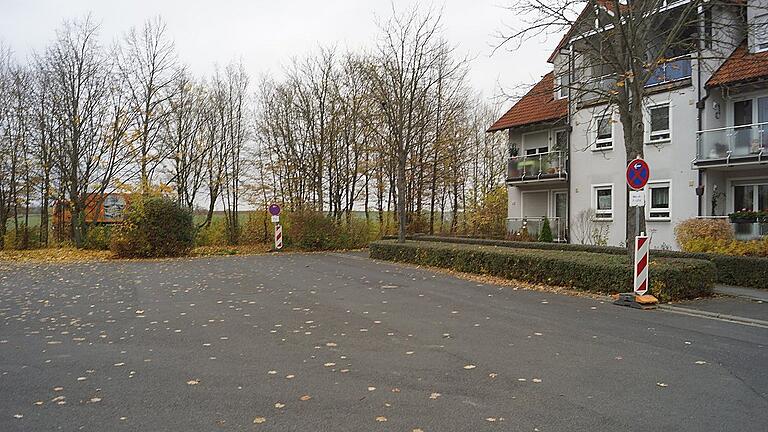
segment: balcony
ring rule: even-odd
[[[544,217],[513,217],[507,219],[507,230],[509,234],[509,238],[513,240],[532,241],[538,240],[539,235],[543,224]],[[554,241],[557,242],[567,242],[567,222],[558,217],[548,218]]]
[[[694,163],[699,167],[716,166],[726,166],[746,164],[768,163],[768,122],[706,130],[697,133],[697,157]]]
[[[646,83],[644,87],[651,87],[690,78],[692,74],[692,67],[690,54],[674,58],[673,58],[658,66]]]
[[[508,160],[507,173],[507,183],[516,183],[540,181],[563,181],[567,179],[567,152],[561,151],[550,151],[550,152],[531,155],[513,156]]]
[[[657,67],[645,84],[646,88],[662,87],[666,84],[671,84],[671,86],[677,86],[681,84],[688,84],[682,80],[690,79],[692,75],[692,71],[691,54],[682,55],[668,60]],[[579,91],[579,102],[585,105],[592,104],[603,100],[617,91],[617,74],[608,74],[600,76],[588,78],[578,87]]]

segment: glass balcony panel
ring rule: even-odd
[[[697,161],[752,157],[757,156],[761,159],[768,159],[768,123],[753,124],[702,131],[698,132],[698,138]]]
[[[679,80],[691,77],[692,73],[692,68],[690,56],[686,55],[686,56],[676,58],[659,65],[645,84],[645,86],[651,86]]]

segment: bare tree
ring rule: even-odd
[[[176,71],[177,72],[174,43],[169,40],[165,23],[158,17],[146,21],[141,29],[132,28],[125,36],[123,43],[118,49],[119,65],[120,74],[128,89],[134,120],[131,132],[131,138],[134,144],[135,159],[139,167],[141,193],[148,193],[155,170],[164,162],[168,154],[168,147],[163,145],[161,132],[164,119],[170,113],[166,103],[173,94]]]
[[[405,14],[396,15],[380,25],[382,34],[378,46],[371,74],[375,97],[380,105],[381,115],[388,134],[389,156],[395,161],[397,193],[396,197],[398,222],[398,240],[404,243],[408,221],[406,212],[407,186],[406,172],[409,158],[427,122],[427,114],[424,109],[427,105],[427,97],[438,82],[437,76],[431,72],[438,66],[442,53],[447,51],[445,41],[440,38],[440,15],[430,12],[423,14],[414,9]]]

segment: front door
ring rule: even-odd
[[[564,192],[553,192],[554,200],[554,214],[557,227],[556,230],[556,236],[559,241],[567,241],[568,201],[568,193],[563,191]]]

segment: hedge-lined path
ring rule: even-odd
[[[719,430],[764,431],[768,420],[768,330],[668,313],[632,310],[590,299],[482,284],[427,270],[370,260],[359,254],[293,254],[175,260],[10,266],[0,276],[0,431],[76,430],[95,431],[161,430],[166,431],[231,430],[284,431],[512,431]]]

